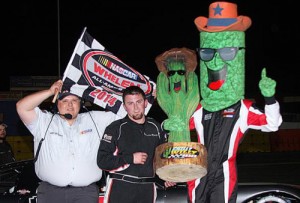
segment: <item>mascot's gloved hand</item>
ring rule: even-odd
[[[259,83],[259,87],[261,92],[264,97],[271,97],[275,95],[275,93],[276,81],[266,76],[266,68],[263,68],[261,76],[261,79]]]

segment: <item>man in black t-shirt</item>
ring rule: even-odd
[[[6,124],[2,123],[0,123],[0,165],[8,163],[14,162],[15,160],[11,145],[5,140],[6,138],[6,129],[8,126]]]

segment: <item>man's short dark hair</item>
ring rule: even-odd
[[[9,127],[5,124],[6,123],[1,122],[0,121],[0,125],[4,127],[5,128]]]
[[[139,87],[137,86],[130,86],[128,87],[123,90],[123,93],[122,98],[124,102],[124,100],[127,95],[134,95],[141,94],[145,100],[146,98],[145,92]]]

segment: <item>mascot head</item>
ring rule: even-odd
[[[156,57],[155,61],[158,68],[160,72],[165,74],[168,78],[170,83],[170,92],[174,91],[174,93],[178,93],[182,91],[186,92],[187,85],[186,84],[186,77],[190,74],[188,73],[194,72],[197,66],[197,55],[195,51],[184,47],[182,48],[173,48],[167,51]]]
[[[198,52],[200,59],[200,86],[202,99],[201,102],[202,106],[206,109],[213,112],[229,107],[239,100],[244,98],[245,74],[245,35],[244,31],[250,27],[251,23],[251,19],[246,16],[238,16],[237,11],[237,4],[226,2],[214,2],[209,7],[209,18],[200,16],[195,19],[196,26],[200,32],[200,45]]]

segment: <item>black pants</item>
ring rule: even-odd
[[[157,194],[156,193],[155,183],[137,183],[127,182],[122,180],[110,179],[105,196],[105,203],[121,203],[119,202],[126,203],[154,203],[156,199]]]
[[[40,182],[42,183],[38,186],[37,193],[37,202],[40,203],[98,203],[99,201],[99,190],[98,186],[94,183],[84,187],[74,187],[70,186],[64,187],[60,187],[52,185],[46,182]]]

